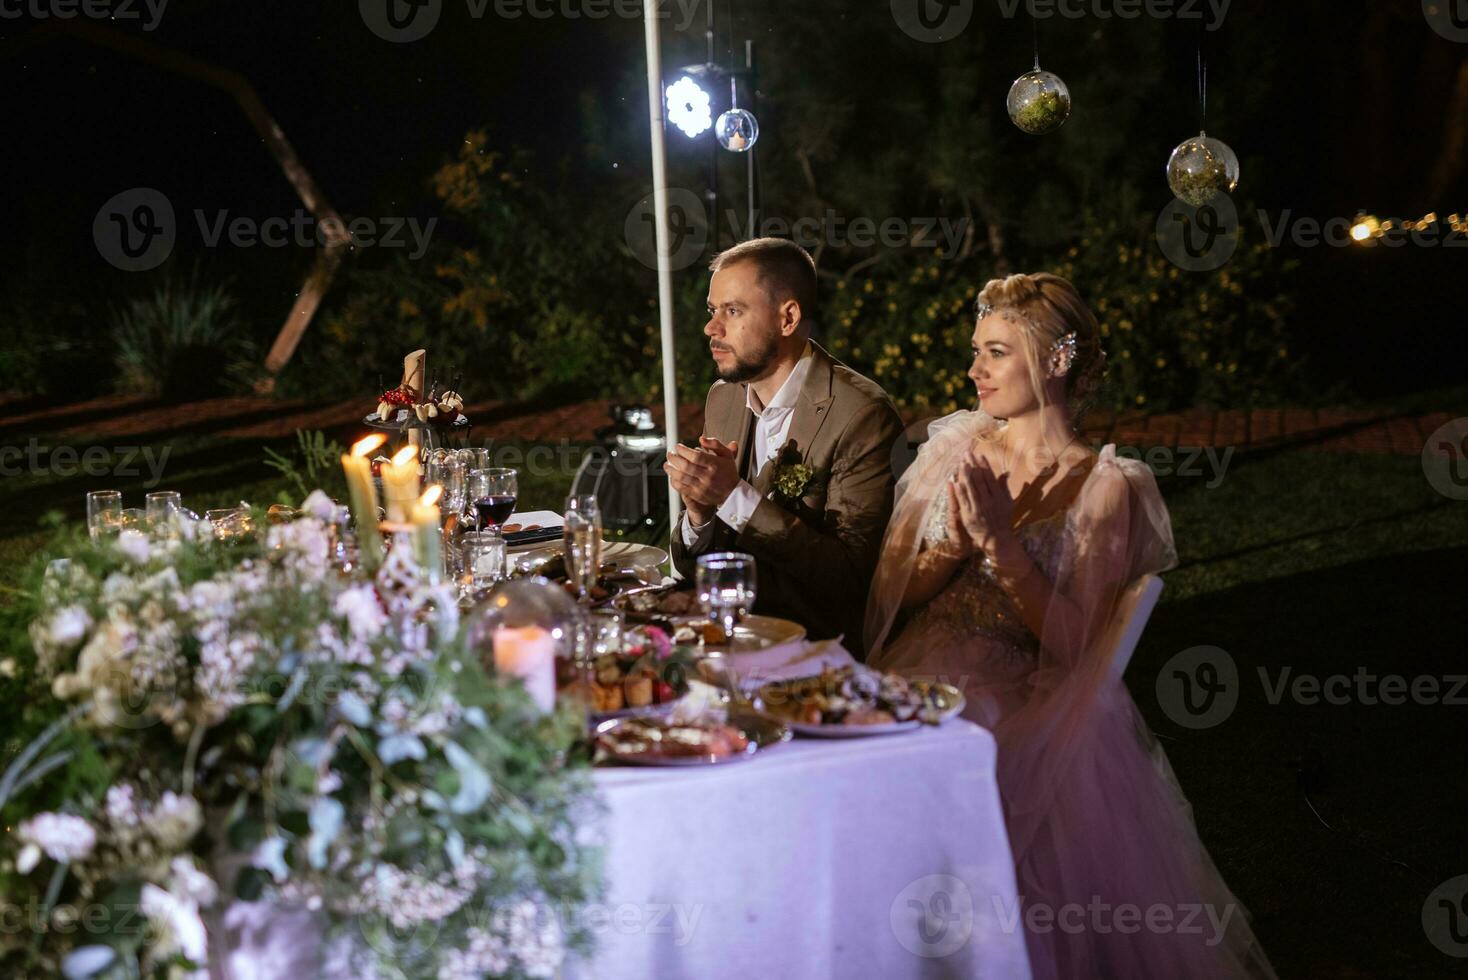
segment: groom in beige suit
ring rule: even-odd
[[[868,592],[893,500],[892,448],[903,424],[881,387],[838,362],[808,337],[816,296],[815,262],[800,246],[786,240],[769,238],[748,241],[717,256],[712,265],[706,333],[720,380],[709,390],[699,447],[676,446],[665,467],[686,508],[673,531],[673,560],[684,577],[693,577],[696,556],[725,549],[753,554],[758,566],[757,612],[790,618],[806,626],[813,639],[844,634],[847,648],[860,658],[864,650],[861,629]]]

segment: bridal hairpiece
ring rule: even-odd
[[[1047,367],[1051,377],[1067,377],[1075,357],[1077,346],[1077,334],[1073,331],[1059,338],[1052,346],[1047,357]]]
[[[1050,377],[1066,377],[1074,361],[1077,349],[1077,334],[1072,330],[1056,340],[1046,355],[1045,364]],[[976,306],[977,320],[996,313],[1008,319],[1021,321],[1035,328],[1035,322],[1017,309],[1010,307],[997,308],[988,304],[980,304]]]

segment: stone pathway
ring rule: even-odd
[[[161,441],[188,435],[269,440],[290,438],[297,429],[320,429],[345,440],[362,431],[361,419],[371,408],[361,398],[326,405],[248,396],[225,397],[172,405],[134,396],[106,396],[83,402],[51,406],[18,400],[0,402],[0,447],[80,437]],[[1351,409],[1280,409],[1251,410],[1193,410],[1173,414],[1094,413],[1086,420],[1086,435],[1094,444],[1115,443],[1120,447],[1234,447],[1239,450],[1284,447],[1407,455],[1420,453],[1428,435],[1454,417],[1449,413],[1402,415]],[[563,405],[487,402],[468,406],[475,440],[589,441],[607,421],[612,402],[599,400]],[[701,430],[702,406],[694,403],[680,410],[680,432],[685,439]],[[913,413],[907,419],[916,425],[926,417]],[[661,424],[661,406],[653,411]]]

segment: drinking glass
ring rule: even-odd
[[[468,469],[463,460],[455,454],[442,450],[437,450],[431,455],[426,468],[426,485],[438,484],[444,487],[440,505],[446,514],[462,514],[466,508],[467,478]]]
[[[480,531],[493,528],[497,530],[514,511],[518,496],[518,475],[516,470],[507,468],[488,468],[469,471],[467,485],[468,497],[476,511],[476,529]]]
[[[467,471],[488,469],[493,467],[492,453],[489,448],[472,448],[457,449],[456,454],[464,463]]]
[[[695,582],[699,602],[706,615],[721,626],[728,646],[732,652],[735,642],[735,628],[755,602],[757,589],[756,560],[746,553],[722,552],[702,556],[697,559]]]
[[[86,496],[87,517],[89,533],[93,541],[117,534],[122,528],[123,514],[122,495],[119,490],[90,491]]]
[[[592,589],[599,575],[602,537],[602,522],[598,503],[595,495],[577,495],[566,498],[563,534],[563,556],[568,579],[576,588],[578,596],[583,604],[589,603]]]
[[[161,491],[148,493],[145,498],[146,519],[149,529],[154,536],[162,538],[173,538],[179,536],[179,525],[182,508],[181,494],[176,491]]]
[[[461,587],[470,594],[488,590],[505,578],[506,542],[498,530],[480,532],[468,532],[461,536],[462,574],[460,580]]]
[[[237,506],[230,508],[225,508],[206,510],[205,519],[211,527],[214,539],[221,541],[234,540],[249,531],[249,510]]]

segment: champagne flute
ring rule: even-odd
[[[590,604],[591,591],[599,576],[602,535],[602,521],[597,498],[593,495],[574,495],[566,498],[563,534],[563,557],[569,580],[576,588],[580,602]]]
[[[86,499],[88,528],[91,539],[95,542],[118,533],[123,527],[123,505],[121,492],[113,490],[87,492]]]

